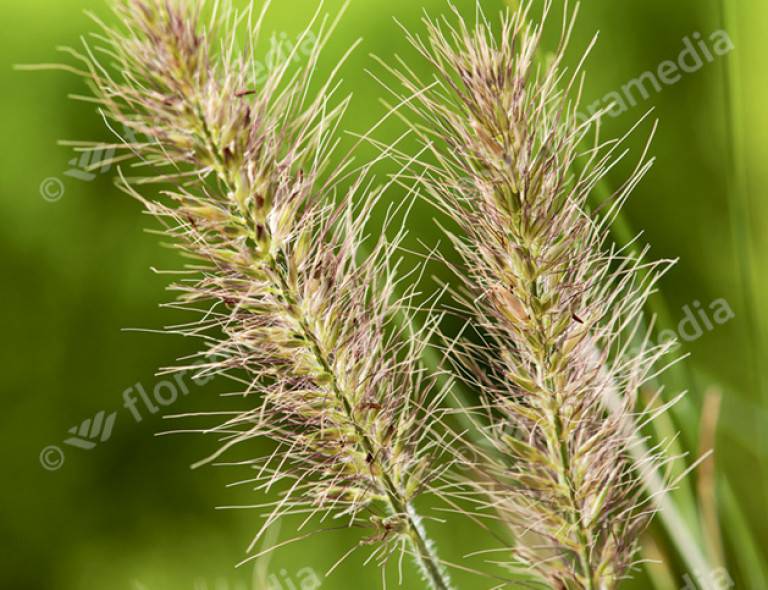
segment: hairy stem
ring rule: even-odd
[[[554,440],[549,443],[556,445],[557,452],[560,483],[568,489],[568,503],[570,508],[568,518],[571,525],[575,528],[578,551],[579,564],[584,581],[585,590],[596,590],[595,579],[595,574],[592,567],[588,541],[589,531],[584,527],[581,512],[576,498],[567,442],[563,440],[563,433],[559,407],[554,407],[550,417],[554,427]]]

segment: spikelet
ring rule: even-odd
[[[463,282],[455,295],[476,333],[455,354],[469,385],[482,393],[488,425],[484,435],[494,452],[477,445],[477,467],[486,475],[474,483],[490,498],[487,502],[512,528],[518,542],[507,565],[535,571],[552,589],[613,589],[632,567],[637,541],[653,512],[638,473],[663,464],[658,448],[645,460],[633,460],[633,447],[642,437],[635,421],[638,389],[652,377],[656,363],[670,347],[651,345],[643,327],[642,307],[670,262],[644,262],[645,251],[637,255],[610,244],[608,225],[651,163],[644,152],[638,167],[601,213],[590,210],[590,194],[621,155],[623,139],[583,147],[602,113],[585,119],[578,116],[579,70],[568,76],[562,63],[573,21],[565,19],[560,47],[541,67],[534,60],[543,29],[530,24],[527,6],[503,17],[499,39],[478,7],[477,26],[469,27],[455,10],[457,20],[426,21],[427,39],[409,33],[410,41],[435,70],[435,79],[422,83],[405,64],[391,69],[404,90],[391,90],[418,118],[412,126],[434,158],[420,174],[426,194],[460,229],[447,232],[464,265],[454,270]]]
[[[200,319],[175,331],[203,339],[202,364],[195,365],[199,376],[226,375],[243,385],[242,396],[254,396],[253,409],[230,416],[210,432],[223,439],[222,451],[264,436],[276,443],[273,454],[253,461],[259,491],[277,486],[282,493],[261,533],[280,517],[289,514],[342,518],[344,523],[369,529],[361,544],[376,544],[382,562],[400,547],[414,556],[431,588],[446,589],[451,585],[413,507],[413,499],[427,490],[445,466],[436,464],[437,445],[431,435],[440,396],[417,363],[428,334],[407,335],[389,325],[395,310],[409,305],[411,291],[397,298],[394,254],[401,237],[378,240],[372,255],[357,261],[364,228],[383,189],[372,191],[364,172],[336,205],[337,188],[349,162],[331,167],[335,132],[346,101],[332,107],[335,82],[331,78],[311,100],[307,89],[321,49],[334,25],[324,20],[318,37],[307,31],[293,50],[317,39],[304,67],[290,74],[293,54],[260,86],[256,85],[252,43],[257,37],[264,14],[235,13],[227,3],[215,2],[209,22],[201,3],[157,0],[125,0],[117,10],[124,28],[105,31],[102,48],[116,67],[103,67],[90,49],[80,58],[88,68],[87,78],[107,119],[142,140],[126,140],[148,175],[123,181],[124,188],[143,202],[148,212],[162,221],[167,236],[191,262],[174,288],[179,292],[178,306],[203,313]],[[157,197],[138,194],[150,182],[174,187]],[[237,23],[248,22],[246,46],[238,48]]]

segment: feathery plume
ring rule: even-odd
[[[645,262],[646,247],[639,255],[611,244],[608,228],[616,213],[652,163],[645,152],[635,171],[601,212],[590,210],[589,198],[595,186],[622,157],[624,138],[583,147],[603,113],[584,119],[578,115],[581,64],[568,76],[563,62],[574,19],[565,18],[560,46],[544,66],[537,66],[534,57],[542,36],[542,25],[530,25],[528,2],[519,10],[504,15],[498,39],[478,6],[476,27],[469,27],[454,8],[458,22],[426,20],[427,39],[408,33],[409,40],[437,72],[434,81],[425,85],[401,62],[401,70],[390,68],[412,100],[403,100],[420,120],[413,125],[437,163],[424,163],[423,185],[429,197],[461,230],[447,233],[464,264],[455,269],[463,284],[455,298],[471,316],[475,339],[466,338],[455,356],[468,383],[482,393],[488,424],[484,437],[494,452],[477,445],[478,466],[487,476],[475,484],[490,498],[488,502],[511,526],[518,542],[509,565],[537,571],[553,589],[609,590],[615,587],[633,565],[636,544],[654,509],[643,493],[639,473],[664,464],[658,447],[645,462],[633,459],[632,445],[644,439],[636,422],[638,389],[656,374],[654,367],[671,345],[653,346],[643,328],[642,307],[670,262]],[[641,413],[639,423],[654,418]]]
[[[398,299],[395,251],[402,234],[391,240],[379,238],[372,254],[358,262],[358,252],[371,211],[384,189],[372,190],[364,172],[336,205],[335,198],[350,162],[333,167],[334,136],[347,101],[331,104],[338,85],[332,76],[312,99],[308,91],[319,53],[335,24],[324,20],[306,65],[291,74],[292,55],[272,72],[262,86],[257,84],[252,53],[265,14],[236,13],[226,1],[204,7],[202,2],[126,0],[118,4],[121,29],[105,27],[99,51],[109,56],[115,67],[104,67],[87,46],[85,56],[72,52],[87,68],[85,75],[107,120],[141,140],[127,139],[125,145],[147,175],[122,181],[123,188],[139,199],[164,226],[164,233],[190,262],[176,286],[179,307],[201,313],[201,319],[173,330],[205,342],[197,375],[226,375],[242,385],[242,396],[262,396],[251,411],[224,413],[224,423],[204,431],[220,436],[225,450],[263,436],[276,442],[274,453],[252,462],[258,491],[282,486],[280,496],[255,543],[277,518],[290,514],[338,518],[371,532],[360,544],[377,544],[376,555],[384,562],[396,549],[412,554],[431,588],[447,590],[451,584],[412,504],[440,474],[432,432],[440,397],[418,364],[421,347],[433,325],[426,325],[424,334],[406,335],[391,327],[389,319],[396,309],[408,306],[412,291]],[[172,187],[150,197],[138,194],[143,186],[154,183]],[[247,21],[245,47],[238,47],[238,25]],[[312,36],[310,28],[295,45],[294,52]]]

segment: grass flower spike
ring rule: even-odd
[[[651,345],[643,328],[642,308],[669,262],[644,262],[645,250],[638,255],[611,245],[608,225],[651,163],[644,154],[635,172],[600,212],[590,208],[592,190],[623,155],[623,139],[584,146],[602,114],[585,119],[578,114],[580,66],[568,76],[563,63],[573,20],[565,20],[560,48],[539,67],[534,60],[543,30],[530,24],[527,6],[503,18],[500,37],[478,9],[477,26],[470,27],[462,20],[426,21],[427,39],[409,35],[411,41],[437,72],[433,82],[420,82],[405,64],[395,74],[405,90],[418,121],[413,127],[433,154],[435,163],[424,163],[423,186],[431,199],[460,230],[448,233],[464,264],[455,271],[464,281],[456,296],[476,332],[455,354],[470,386],[483,393],[486,445],[477,445],[478,464],[487,476],[477,485],[514,532],[517,542],[509,565],[534,570],[553,589],[609,590],[615,588],[633,565],[636,544],[654,509],[643,493],[639,473],[664,462],[655,451],[647,464],[632,458],[632,446],[640,436],[636,421],[638,390],[655,374],[655,365],[670,347]]]
[[[115,67],[102,66],[93,50],[77,56],[87,67],[85,74],[106,117],[129,137],[127,157],[137,155],[146,176],[124,180],[124,188],[139,198],[190,263],[175,286],[180,307],[201,313],[199,320],[175,330],[205,342],[197,369],[202,375],[224,374],[244,385],[241,394],[258,400],[250,411],[226,413],[222,424],[207,430],[223,439],[222,451],[263,436],[276,442],[273,454],[253,461],[257,490],[283,489],[264,528],[286,514],[342,518],[344,523],[369,529],[363,543],[376,545],[375,554],[383,561],[398,548],[413,555],[430,587],[443,590],[451,587],[412,503],[439,476],[432,429],[440,396],[431,392],[430,380],[417,365],[424,334],[405,335],[388,324],[396,308],[408,305],[410,296],[395,298],[397,240],[379,239],[373,253],[360,262],[358,252],[370,212],[382,190],[373,190],[362,178],[335,204],[340,183],[348,173],[348,161],[333,167],[334,137],[346,101],[332,107],[335,81],[329,79],[312,99],[308,91],[319,53],[334,25],[325,21],[306,66],[291,74],[292,57],[272,72],[262,87],[255,84],[254,45],[263,17],[234,11],[221,1],[204,8],[200,3],[153,0],[127,0],[119,4],[120,30],[105,29],[98,51],[108,56]],[[238,46],[238,23],[247,23],[245,46]],[[146,186],[172,187],[148,196]],[[306,32],[294,51],[309,37]]]

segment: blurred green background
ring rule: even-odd
[[[111,22],[107,3],[81,0],[3,0],[4,31],[0,39],[0,113],[3,131],[0,252],[5,265],[2,314],[3,459],[0,519],[0,588],[83,590],[250,589],[251,566],[234,569],[261,522],[260,510],[224,511],[214,507],[264,501],[246,486],[226,486],[249,475],[236,469],[187,467],[214,450],[214,441],[200,436],[154,436],[172,426],[162,415],[218,408],[215,396],[228,386],[217,382],[200,387],[189,382],[189,393],[155,414],[140,405],[141,423],[122,407],[123,391],[138,383],[149,391],[162,380],[155,370],[195,350],[194,343],[172,337],[125,331],[129,328],[159,329],[184,317],[157,306],[168,299],[165,277],[151,273],[150,266],[175,269],[179,260],[142,229],[152,226],[137,204],[113,188],[114,167],[85,180],[69,176],[76,153],[56,144],[59,139],[110,139],[94,107],[67,99],[68,94],[85,93],[81,81],[63,72],[14,72],[12,65],[63,61],[55,47],[79,45],[79,37],[96,29],[83,13],[87,8]],[[617,230],[619,240],[642,229],[655,257],[681,258],[652,303],[663,328],[677,328],[690,312],[723,299],[736,316],[719,324],[710,310],[711,329],[699,318],[700,337],[683,345],[690,357],[663,377],[669,395],[684,388],[690,392],[663,427],[682,430],[678,449],[694,457],[715,443],[716,453],[673,497],[709,571],[692,571],[658,519],[646,538],[643,557],[662,562],[639,570],[625,588],[689,588],[700,577],[734,582],[736,588],[768,589],[766,573],[768,533],[768,308],[768,167],[768,6],[764,0],[588,1],[582,8],[572,49],[574,61],[597,29],[601,38],[587,65],[587,105],[682,52],[685,38],[726,29],[736,49],[656,92],[606,123],[606,134],[620,134],[651,107],[661,123],[652,151],[659,161],[635,193]],[[330,71],[348,46],[360,37],[364,42],[343,67],[344,89],[355,94],[345,127],[362,133],[384,115],[383,90],[364,70],[382,71],[369,56],[370,52],[390,63],[398,53],[427,77],[428,70],[407,45],[394,19],[417,31],[422,9],[433,15],[448,13],[445,0],[353,0],[325,55],[322,71]],[[320,578],[356,538],[354,532],[333,532],[279,550],[265,566],[289,590],[315,587],[310,569]],[[278,0],[269,13],[266,30],[295,39],[318,5],[315,0]],[[117,413],[112,437],[89,450],[67,446],[68,430],[103,410]],[[364,551],[355,554],[321,584],[328,590],[381,587],[379,574],[363,566]],[[479,546],[493,546],[472,528],[452,523],[431,528],[451,562]],[[419,204],[411,217],[412,245],[439,241],[431,210]],[[492,582],[457,572],[461,588],[488,588]],[[612,172],[607,184],[618,187],[634,161],[630,159]],[[397,137],[403,127],[393,120],[376,134],[383,141]],[[294,536],[296,523],[286,522],[279,533],[282,540]],[[404,588],[420,588],[417,576],[408,569]],[[481,0],[491,14],[503,7],[502,0]],[[632,145],[638,149],[650,125],[644,125]],[[474,1],[458,1],[458,6],[471,16]],[[342,2],[331,0],[325,6],[334,14]],[[391,200],[403,197],[393,188]]]

